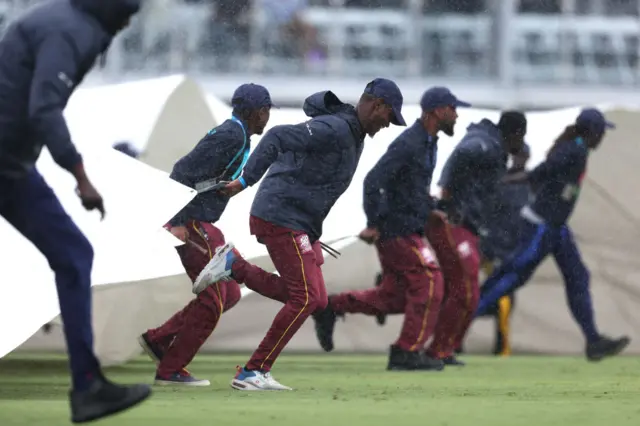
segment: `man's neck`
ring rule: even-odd
[[[439,131],[437,122],[429,117],[428,116],[420,120],[423,127],[427,133],[432,139],[436,139]]]

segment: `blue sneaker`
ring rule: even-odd
[[[201,380],[194,377],[185,369],[180,372],[176,373],[166,376],[161,376],[156,373],[155,382],[156,385],[165,386],[189,386],[198,387],[209,386],[210,382],[207,380]]]
[[[211,285],[222,280],[227,280],[231,277],[232,271],[232,266],[235,261],[241,257],[235,249],[233,243],[229,242],[223,246],[216,248],[215,253],[207,264],[194,281],[192,290],[194,294],[198,294]]]

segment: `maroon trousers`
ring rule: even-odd
[[[311,244],[308,235],[302,232],[280,227],[251,215],[250,222],[250,232],[257,237],[259,242],[265,245],[279,275],[271,274],[241,259],[233,263],[233,276],[238,282],[243,283],[250,289],[266,297],[284,303],[274,320],[266,335],[246,365],[248,369],[270,371],[280,353],[310,315],[318,309],[325,309],[327,302],[327,296],[321,268],[324,260],[319,241]]]
[[[191,361],[215,328],[222,314],[237,304],[241,296],[240,288],[236,281],[221,281],[212,285],[202,292],[181,310],[175,314],[161,326],[147,331],[149,339],[164,351],[164,355],[158,367],[157,374],[161,376],[166,376],[183,370]],[[189,232],[189,239],[208,251],[203,254],[199,249],[188,243],[177,248],[178,253],[189,277],[193,282],[211,258],[216,248],[225,244],[224,236],[218,228],[209,223],[204,222],[190,221],[187,225]]]
[[[465,228],[445,223],[441,226],[427,228],[427,236],[433,247],[440,264],[444,278],[444,299],[437,324],[434,333],[434,338],[427,350],[427,354],[433,357],[442,359],[453,355],[456,348],[460,346],[472,322],[479,299],[479,280],[480,257],[478,247],[478,238]]]
[[[425,240],[418,235],[413,235],[408,237],[391,239],[376,243],[383,274],[381,286],[363,291],[351,291],[332,296],[330,300],[331,308],[337,313],[361,313],[369,315],[405,313],[404,321],[399,338],[395,344],[402,349],[408,351],[421,351],[432,334],[437,323],[443,294],[443,278],[434,255]]]

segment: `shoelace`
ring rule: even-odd
[[[322,249],[328,253],[328,254],[337,259],[341,254],[340,252],[334,249],[328,245],[320,241],[319,243]]]

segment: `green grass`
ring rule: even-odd
[[[156,388],[151,400],[139,408],[99,423],[106,426],[180,426],[205,425],[218,426],[267,425],[290,426],[403,426],[408,425],[443,426],[592,426],[635,426],[640,424],[640,358],[621,357],[593,365],[580,358],[558,357],[514,357],[507,359],[488,357],[466,357],[468,367],[450,368],[440,373],[389,373],[384,370],[386,358],[382,356],[308,355],[281,357],[274,370],[276,379],[297,389],[293,392],[263,393],[243,393],[230,389],[228,384],[234,372],[234,366],[245,361],[246,355],[198,356],[190,368],[196,376],[210,379],[213,386],[206,388]],[[0,361],[0,425],[55,426],[69,424],[67,396],[68,378],[64,359],[59,357],[29,356],[10,356]],[[150,382],[155,368],[147,359],[141,358],[124,366],[107,370],[109,377],[122,382]]]

